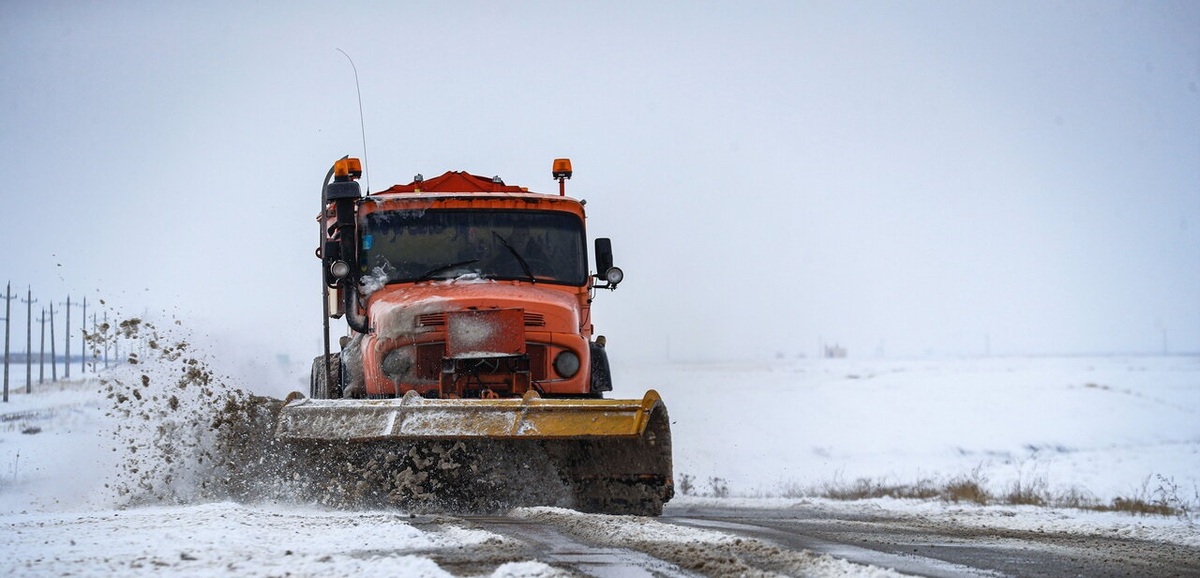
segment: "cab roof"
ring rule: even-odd
[[[399,193],[528,193],[528,188],[512,185],[507,185],[498,177],[490,178],[471,174],[464,171],[448,171],[440,176],[428,179],[417,180],[405,185],[395,185],[387,189],[373,193],[371,195],[381,195]]]

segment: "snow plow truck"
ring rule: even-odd
[[[456,171],[363,195],[360,187],[361,161],[346,156],[331,167],[322,188],[319,256],[324,273],[325,353],[314,360],[308,396],[293,394],[280,411],[275,438],[304,447],[316,468],[328,468],[321,483],[366,500],[478,511],[521,505],[559,505],[597,513],[658,515],[673,493],[670,432],[665,404],[654,390],[635,400],[604,399],[613,386],[603,336],[594,336],[590,305],[598,290],[614,290],[623,278],[607,238],[594,239],[595,273],[590,273],[583,201],[566,196],[564,181],[573,175],[569,159],[555,159],[552,170],[559,194],[538,193],[491,178]],[[337,352],[331,352],[329,319],[344,319],[348,328]]]

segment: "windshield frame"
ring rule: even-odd
[[[359,268],[365,284],[374,286],[451,279],[469,275],[492,280],[510,280],[580,287],[590,283],[584,218],[574,212],[557,210],[471,207],[377,209],[362,216],[359,223]]]

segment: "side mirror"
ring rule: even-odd
[[[597,238],[595,241],[595,251],[596,257],[597,275],[605,280],[606,285],[596,285],[597,288],[615,289],[618,284],[623,280],[623,272],[618,268],[613,265],[613,255],[610,238]]]
[[[611,245],[611,240],[608,238],[597,238],[595,241],[595,254],[597,269],[597,273],[602,277],[609,268],[613,267],[613,255]]]

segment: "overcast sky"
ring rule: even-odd
[[[841,343],[854,356],[1200,351],[1200,4],[1192,2],[860,2],[174,3],[5,1],[0,6],[0,153],[8,168],[0,264],[15,293],[31,286],[40,304],[85,296],[128,314],[161,311],[250,356],[312,358],[320,346],[319,262],[313,257],[320,182],[333,159],[363,153],[353,70],[339,47],[354,58],[361,83],[369,184],[372,190],[461,169],[552,192],[551,159],[568,155],[576,168],[567,192],[588,200],[590,235],[611,237],[626,280],[617,292],[597,295],[595,321],[614,357],[680,360],[815,356],[823,343]]]

